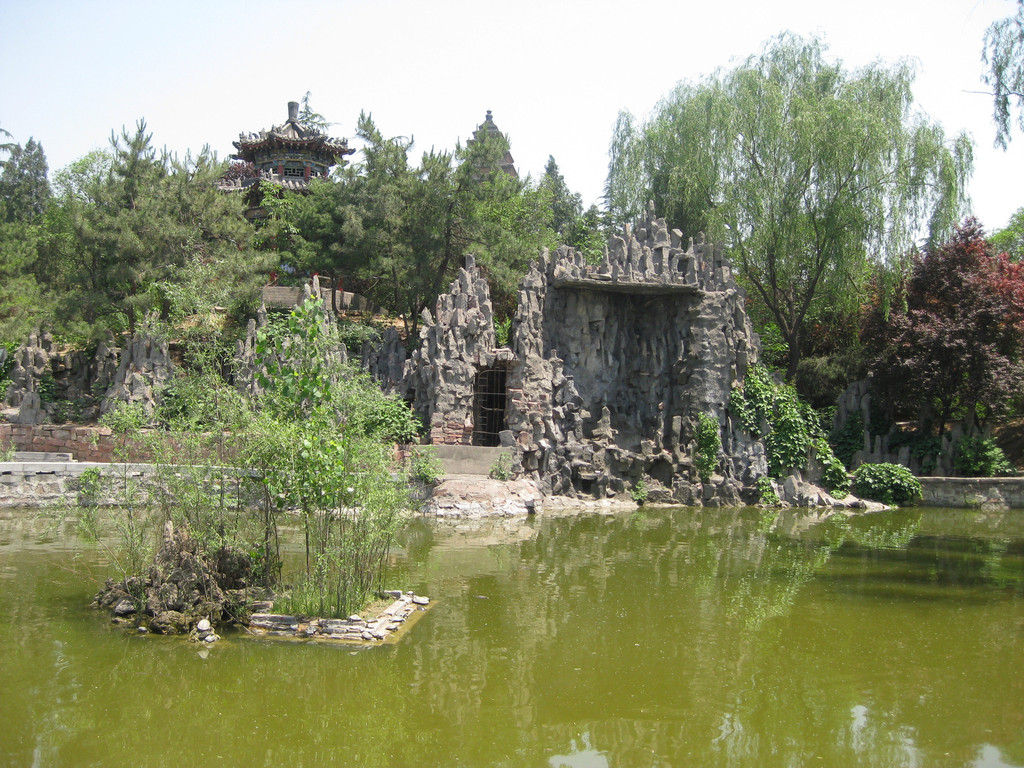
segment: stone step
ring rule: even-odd
[[[13,457],[13,461],[18,462],[68,462],[73,461],[72,453],[48,452],[16,451]]]
[[[434,447],[437,458],[442,462],[446,475],[476,475],[487,476],[498,461],[503,453],[512,456],[512,449],[499,447],[487,447],[456,445],[438,445]]]

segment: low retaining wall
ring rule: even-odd
[[[18,451],[28,452],[69,453],[79,462],[109,462],[113,457],[114,439],[109,428],[94,426],[60,425],[28,425],[5,423],[0,423],[0,450],[12,446]]]
[[[921,504],[926,506],[966,508],[983,507],[1018,508],[1024,509],[1024,477],[992,478],[920,477],[923,495]]]
[[[0,508],[26,507],[37,508],[78,495],[80,474],[91,468],[98,468],[105,476],[124,477],[127,465],[80,461],[76,462],[0,462]],[[924,506],[966,508],[991,507],[1024,509],[1024,477],[997,478],[920,477]],[[428,499],[425,511],[441,516],[464,517],[521,514],[540,511],[543,496],[533,488],[519,488],[516,483],[493,483],[506,492],[498,498],[489,487],[472,499],[460,498],[461,504],[455,504],[441,488],[437,499]],[[133,464],[127,466],[127,472],[131,477],[141,478],[155,471],[153,465]],[[112,503],[113,499],[98,499],[100,505]],[[557,504],[557,499],[546,499],[543,503]],[[502,504],[494,503],[500,497]]]
[[[76,500],[79,490],[79,477],[89,469],[98,469],[104,476],[124,477],[126,471],[131,478],[142,478],[154,471],[146,465],[126,465],[91,462],[0,462],[0,508],[41,508],[65,499]],[[100,505],[108,505],[116,502],[112,497],[102,497],[95,500]]]

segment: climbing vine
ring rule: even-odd
[[[767,449],[770,473],[777,478],[792,469],[806,467],[812,454],[822,469],[822,484],[836,495],[848,491],[849,482],[844,465],[833,453],[819,419],[812,406],[800,400],[794,388],[775,381],[768,370],[761,366],[753,366],[748,371],[742,389],[736,388],[730,393],[730,412],[743,428],[762,439]]]
[[[694,461],[702,482],[707,482],[718,465],[718,455],[721,445],[718,420],[703,413],[698,414],[699,421],[696,438],[696,453]]]

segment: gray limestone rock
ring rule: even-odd
[[[524,474],[546,493],[585,497],[622,495],[641,478],[647,478],[659,497],[685,503],[740,504],[742,492],[767,472],[764,447],[728,418],[729,393],[759,356],[759,344],[745,312],[743,291],[736,284],[720,248],[700,235],[683,249],[684,237],[650,212],[635,230],[610,238],[603,263],[593,266],[575,250],[562,246],[554,254],[544,251],[521,281],[509,350],[497,350],[488,285],[470,257],[448,293],[439,297],[433,316],[424,311],[419,347],[405,360],[392,339],[375,350],[364,350],[364,363],[387,387],[410,398],[428,426],[434,444],[467,444],[478,440],[481,423],[498,411],[494,438],[516,447],[516,472]],[[699,484],[692,463],[698,414],[710,415],[723,425],[719,473],[710,484]],[[486,381],[499,370],[505,389],[493,398]],[[404,362],[401,384],[396,370]]]

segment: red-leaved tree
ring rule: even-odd
[[[894,308],[884,331],[883,349],[872,370],[875,380],[898,406],[919,413],[923,427],[938,425],[940,434],[951,417],[963,417],[970,427],[989,416],[1002,414],[1013,397],[1024,391],[1024,265],[1010,261],[1005,254],[994,254],[978,222],[971,217],[943,244],[916,257],[904,292],[905,304]]]

